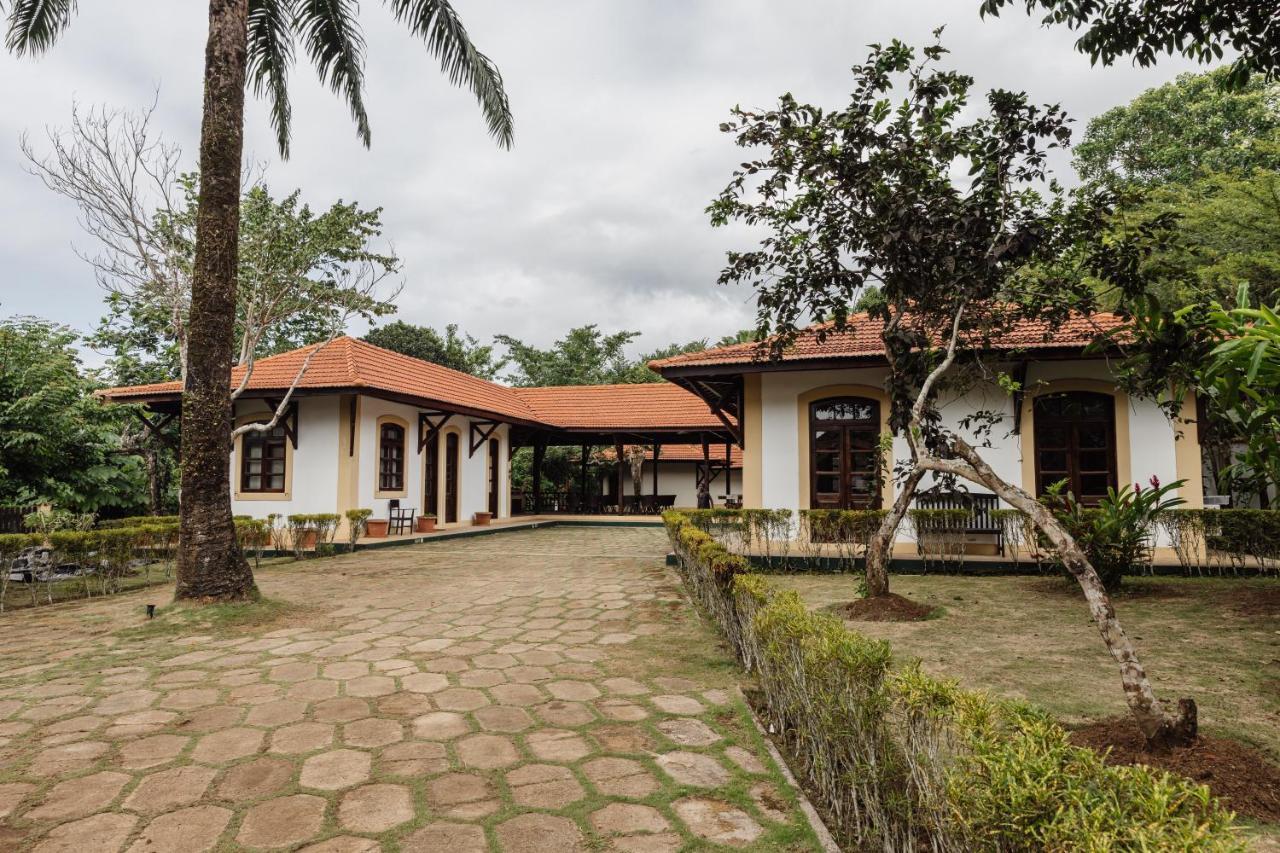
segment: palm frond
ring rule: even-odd
[[[370,144],[370,129],[363,101],[363,56],[365,44],[356,20],[357,4],[352,0],[298,0],[295,25],[307,52],[313,62],[322,81],[327,83],[334,92],[340,92],[346,100],[356,123],[358,136],[366,147]]]
[[[510,148],[513,142],[514,122],[501,74],[495,64],[473,45],[458,15],[447,0],[386,0],[399,22],[406,23],[414,34],[424,39],[429,51],[440,59],[442,68],[452,84],[468,87],[474,94],[484,114],[490,133],[503,148]]]
[[[286,159],[289,154],[291,109],[286,78],[294,60],[292,27],[294,18],[293,0],[250,0],[248,22],[248,79],[256,96],[269,98],[272,126],[275,131],[281,156]]]
[[[69,24],[72,17],[77,11],[77,0],[14,0],[8,12],[8,25],[6,37],[6,48],[19,56],[27,54],[38,54],[48,49]],[[0,12],[5,10],[0,3]]]

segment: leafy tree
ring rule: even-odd
[[[723,336],[717,341],[716,346],[721,347],[739,344],[756,342],[758,339],[756,329],[752,328],[750,329],[743,329],[733,334]]]
[[[1098,304],[1094,281],[1107,282],[1127,298],[1146,293],[1141,267],[1161,223],[1125,233],[1112,225],[1113,198],[1093,190],[1069,196],[1047,178],[1046,154],[1069,141],[1069,120],[1057,106],[1036,107],[1023,92],[988,91],[983,111],[970,108],[971,77],[935,68],[945,51],[938,43],[918,52],[897,41],[887,46],[874,45],[867,61],[854,67],[852,101],[843,109],[825,110],[784,95],[775,109],[759,112],[737,108],[723,129],[752,154],[709,208],[713,225],[744,222],[767,232],[757,249],[730,253],[720,282],[751,284],[758,295],[758,330],[778,355],[796,335],[798,320],[833,316],[837,330],[849,328],[849,309],[868,285],[877,285],[885,301],[874,312],[888,361],[891,429],[906,440],[911,458],[902,462],[898,494],[867,555],[868,596],[888,595],[887,559],[894,534],[925,475],[980,484],[1029,516],[1079,584],[1104,641],[1118,665],[1129,709],[1150,742],[1179,742],[1195,737],[1195,704],[1185,699],[1175,715],[1155,694],[1094,567],[1066,529],[1035,497],[998,476],[971,441],[944,423],[939,410],[939,393],[965,390],[979,372],[987,346],[1021,320],[1036,319],[1052,329],[1074,311],[1088,312]],[[970,421],[978,446],[998,415]]]
[[[1225,67],[1210,72],[1181,74],[1172,82],[1147,90],[1127,104],[1112,109],[1090,120],[1081,142],[1074,148],[1074,165],[1082,180],[1095,184],[1130,183],[1145,187],[1188,184],[1210,173],[1280,169],[1280,150],[1274,145],[1259,145],[1260,141],[1280,142],[1280,85],[1255,78],[1239,90],[1227,91],[1221,87],[1229,72]]]
[[[14,317],[0,322],[0,503],[22,505],[46,502],[74,512],[96,512],[111,508],[127,514],[147,509],[145,476],[139,460],[125,454],[120,441],[122,410],[103,407],[91,394],[98,384],[93,377],[82,372],[74,345],[79,337],[69,328],[31,317]]]
[[[455,370],[491,380],[505,362],[495,359],[492,346],[481,345],[472,335],[459,334],[457,324],[448,324],[443,335],[431,327],[410,324],[402,321],[396,321],[386,325],[372,329],[364,336],[364,340],[374,345]]]
[[[496,335],[495,340],[507,348],[507,359],[515,364],[516,371],[508,375],[507,380],[517,386],[527,387],[542,386],[611,384],[626,382],[629,375],[634,375],[634,364],[625,354],[624,347],[639,336],[639,332],[623,331],[606,335],[593,324],[572,329],[548,349],[539,349],[509,335]]]
[[[348,0],[324,3],[306,0],[211,0],[204,70],[204,100],[199,159],[200,180],[188,334],[188,371],[184,381],[182,428],[181,509],[176,598],[196,600],[236,600],[254,595],[253,575],[238,546],[231,512],[228,455],[231,439],[229,382],[237,308],[236,294],[245,86],[268,98],[281,154],[288,154],[290,115],[287,81],[298,42],[325,82],[348,103],[361,141],[370,144],[369,120],[363,102],[364,40],[356,18],[358,6]],[[437,56],[451,82],[469,87],[478,100],[491,132],[503,146],[510,146],[514,127],[500,73],[491,61],[475,48],[448,0],[386,0],[393,14]],[[70,23],[77,4],[44,0],[8,0],[6,48],[18,55],[37,54],[49,49]]]
[[[1029,15],[1043,8],[1045,26],[1064,24],[1073,30],[1084,29],[1075,49],[1108,66],[1121,57],[1129,57],[1144,68],[1155,64],[1158,55],[1179,53],[1206,65],[1221,60],[1228,49],[1239,53],[1225,82],[1233,87],[1244,85],[1255,72],[1272,79],[1280,72],[1280,41],[1274,4],[1252,0],[1156,0],[982,0],[981,14],[999,15],[1005,6],[1024,5]]]

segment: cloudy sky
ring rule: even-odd
[[[944,23],[952,66],[976,76],[980,87],[1022,87],[1038,101],[1061,102],[1080,123],[1187,68],[1185,61],[1166,60],[1157,69],[1091,69],[1066,30],[1046,30],[1020,13],[982,22],[976,0],[454,0],[478,46],[496,60],[504,74],[518,125],[513,151],[493,146],[470,94],[449,87],[423,48],[400,30],[381,4],[368,0],[361,11],[368,41],[367,102],[374,130],[371,151],[359,145],[344,107],[301,66],[294,77],[293,159],[278,160],[262,103],[249,103],[246,145],[276,191],[298,188],[318,207],[340,198],[384,208],[385,235],[404,262],[400,318],[439,327],[452,321],[483,340],[502,332],[545,345],[576,324],[640,330],[642,349],[724,334],[752,324],[751,294],[715,285],[726,248],[744,245],[745,234],[710,229],[703,210],[742,157],[717,128],[732,105],[767,106],[786,90],[815,103],[839,106],[848,88],[848,67],[865,57],[865,44],[897,37],[921,44]],[[146,107],[159,89],[156,123],[165,136],[183,146],[193,164],[198,134],[205,21],[201,5],[170,0],[86,1],[64,39],[46,56],[19,61],[0,52],[5,107],[0,118],[0,315],[36,314],[88,330],[102,314],[102,293],[74,249],[93,250],[78,228],[75,209],[24,171],[18,138],[68,123],[72,102],[132,109]]]

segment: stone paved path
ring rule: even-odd
[[[732,689],[737,672],[725,651],[680,596],[675,576],[661,564],[666,537],[656,529],[557,527],[268,567],[259,572],[260,587],[277,606],[256,626],[224,611],[202,611],[195,622],[171,616],[143,625],[142,604],[168,600],[166,589],[0,617],[0,850],[200,853],[205,850],[294,849],[328,853],[376,851],[665,851],[731,848],[778,851],[815,849],[811,834]]]

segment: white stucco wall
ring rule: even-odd
[[[807,483],[808,460],[799,458],[799,399],[802,394],[824,386],[859,385],[883,388],[887,372],[885,367],[843,370],[764,372],[761,377],[761,499],[764,507],[799,509],[808,499],[801,497],[802,472]],[[945,425],[975,441],[988,441],[991,446],[981,448],[981,453],[998,474],[1009,481],[1025,487],[1023,469],[1023,440],[1030,450],[1030,435],[1012,435],[1014,401],[993,384],[974,388],[961,398],[942,398],[941,411]],[[1129,426],[1130,475],[1144,485],[1153,474],[1166,483],[1177,479],[1175,441],[1176,429],[1153,401],[1124,398]],[[1038,383],[1062,380],[1092,380],[1112,384],[1106,362],[1095,360],[1034,362],[1029,368],[1025,387],[1034,389]],[[978,410],[999,411],[1005,418],[981,439],[960,429],[960,419]],[[894,438],[894,462],[910,457],[904,438]]]
[[[347,446],[339,447],[340,423],[338,395],[306,397],[299,400],[299,446],[289,454],[290,483],[289,499],[235,496],[240,468],[238,449],[232,455],[233,513],[262,518],[271,513],[287,514],[337,512],[339,507],[338,472],[340,461],[347,456]],[[402,506],[414,507],[420,515],[424,506],[424,455],[418,452],[418,407],[361,395],[359,403],[356,491],[357,506],[373,510],[373,518],[387,518],[391,497],[378,494],[378,420],[384,416],[396,416],[406,423],[406,479]],[[474,455],[469,454],[471,418],[454,415],[444,427],[440,444],[440,467],[443,471],[444,432],[455,431],[459,434],[459,525],[470,525],[475,512],[488,510],[488,446],[478,447]],[[503,424],[490,436],[499,440],[499,517],[510,516],[509,426]],[[237,405],[236,416],[268,412],[262,401],[246,401]]]
[[[298,448],[290,451],[289,465],[291,473],[289,501],[266,495],[236,498],[240,474],[239,444],[231,455],[230,466],[233,514],[263,518],[272,513],[284,515],[334,512],[336,503],[336,463],[338,451],[338,397],[334,396],[302,397],[298,402]],[[236,403],[236,416],[262,413],[269,416],[268,406],[261,401],[251,400]]]

